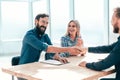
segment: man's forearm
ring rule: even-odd
[[[60,47],[48,46],[47,51],[48,53],[52,53],[50,52],[54,53],[58,53],[65,52],[69,52],[70,47],[69,49],[69,47]]]
[[[80,49],[77,47],[58,47],[52,46],[48,46],[47,51],[48,53],[52,53],[50,52],[55,53],[68,52],[72,55],[76,55],[80,54]]]

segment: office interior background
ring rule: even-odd
[[[31,29],[35,27],[34,24],[34,20],[35,16],[39,13],[46,13],[50,15],[50,18],[48,27],[46,33],[48,33],[54,45],[55,44],[59,44],[60,42],[60,38],[65,34],[67,29],[67,25],[70,20],[75,19],[79,21],[81,29],[80,27],[80,29],[82,38],[84,42],[84,46],[90,46],[105,45],[110,44],[116,41],[119,35],[113,33],[113,29],[111,23],[111,18],[113,11],[114,8],[120,6],[120,0],[0,0],[0,56],[4,55],[17,54],[19,55],[21,50],[22,42],[22,40],[26,32]]]

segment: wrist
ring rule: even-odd
[[[86,47],[84,48],[85,52],[88,52],[88,47]]]

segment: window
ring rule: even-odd
[[[110,25],[109,32],[109,43],[112,43],[116,41],[118,36],[120,35],[113,33],[113,28],[111,24],[111,19],[114,9],[114,8],[119,7],[120,7],[120,0],[109,0],[109,27]]]
[[[107,38],[108,40],[107,33],[106,27],[108,27],[104,25],[104,17],[105,19],[104,14],[104,0],[75,0],[75,20],[76,18],[79,22],[81,27],[81,35],[84,41],[84,44],[88,46],[93,45],[91,46],[95,45],[94,46],[101,44],[99,45],[106,44],[107,44]]]
[[[29,17],[28,10],[28,2],[17,2],[9,1],[11,2],[7,1],[2,1],[1,4],[1,18],[2,22],[0,23],[2,23],[1,32],[1,40],[4,41],[8,41],[22,39],[25,33],[29,28],[28,23],[29,18],[28,15]]]
[[[67,25],[69,21],[70,17],[69,12],[70,11],[69,4],[69,0],[52,0],[50,1],[51,9],[50,7],[51,12],[50,10],[51,16],[51,38],[53,42],[57,42],[58,43],[61,37],[65,34],[67,29]]]

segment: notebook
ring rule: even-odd
[[[54,65],[61,65],[65,64],[61,62],[56,60],[43,60],[45,61],[41,61],[39,62],[44,63]]]

